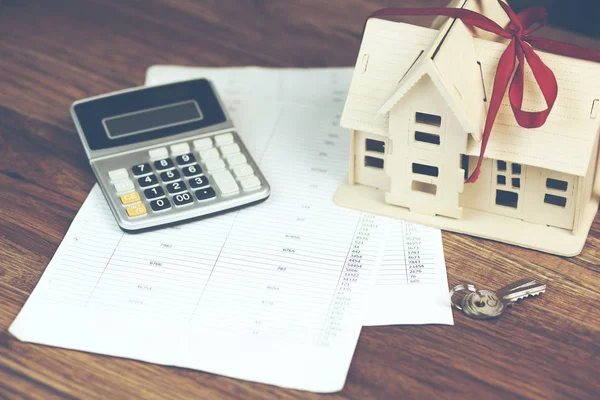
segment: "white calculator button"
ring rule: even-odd
[[[218,135],[214,137],[216,142],[217,146],[221,146],[233,143],[234,142],[234,138],[232,133],[228,133],[224,134]]]
[[[225,156],[239,153],[240,152],[240,148],[237,143],[233,143],[221,147],[221,153]]]
[[[168,158],[169,154],[167,149],[163,147],[162,148],[158,148],[149,150],[148,154],[149,154],[150,159],[154,160]]]
[[[246,157],[242,154],[241,153],[237,153],[237,154],[230,155],[226,157],[227,162],[231,168],[238,165],[245,164],[247,161]]]
[[[202,161],[208,160],[217,159],[220,157],[218,150],[215,148],[210,148],[212,149],[203,150],[199,152],[200,158],[201,156]]]
[[[259,188],[261,185],[260,186],[260,181],[255,175],[251,175],[240,179],[240,183],[244,191],[247,191]]]
[[[249,165],[247,164],[243,164],[245,165],[239,165],[233,168],[233,172],[236,178],[242,178],[246,176],[252,175],[254,172],[253,168]]]
[[[221,159],[211,159],[213,160],[208,160],[204,162],[206,169],[211,173],[225,169],[225,164],[223,160]]]
[[[197,150],[204,150],[209,149],[213,147],[213,144],[211,138],[201,138],[203,139],[198,139],[193,141],[194,147]]]
[[[190,152],[190,148],[189,144],[184,142],[185,143],[181,143],[173,145],[170,147],[172,155],[179,155],[186,154]]]
[[[129,192],[134,190],[134,183],[129,179],[126,179],[115,182],[114,185],[115,189],[117,193]]]
[[[212,176],[217,186],[223,195],[231,195],[239,192],[239,188],[235,180],[229,171],[225,170],[226,171],[215,172]]]
[[[112,170],[108,172],[111,181],[116,181],[126,179],[128,178],[128,173],[126,169],[125,168],[122,168],[118,169]]]

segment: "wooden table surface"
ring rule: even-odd
[[[351,66],[357,54],[363,20],[371,11],[394,2],[358,0],[312,1],[288,1],[94,0],[0,0],[0,398],[237,398],[327,398],[332,399],[455,398],[474,395],[480,398],[597,398],[600,392],[600,220],[597,216],[582,253],[576,258],[563,258],[457,234],[443,233],[450,285],[466,281],[495,288],[521,277],[532,276],[548,282],[548,292],[539,298],[523,302],[495,321],[475,321],[455,312],[455,326],[399,326],[363,328],[343,392],[324,396],[216,376],[201,372],[18,342],[7,330],[37,282],[95,181],[67,111],[74,100],[144,83],[145,70],[154,63],[211,66],[259,65],[284,67]],[[598,49],[599,42],[550,28],[545,30],[548,35]],[[411,1],[401,5],[445,5],[445,0]],[[428,23],[428,18],[417,18],[417,23]]]

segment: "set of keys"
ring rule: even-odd
[[[450,297],[452,305],[465,313],[469,317],[477,319],[491,319],[499,316],[510,306],[514,304],[519,300],[525,298],[538,295],[546,291],[546,284],[542,284],[532,279],[524,279],[513,283],[496,291],[483,289],[479,290],[472,284],[463,284],[455,286],[450,292]],[[463,291],[468,291],[459,302],[455,301],[455,295]]]

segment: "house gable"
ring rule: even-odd
[[[401,86],[396,90],[392,96],[385,101],[378,111],[378,115],[387,115],[393,107],[405,96],[422,77],[426,76],[431,79],[436,88],[456,117],[465,131],[470,133],[474,131],[471,121],[467,118],[465,113],[457,102],[453,94],[447,90],[447,86],[441,76],[439,71],[431,59],[424,59],[422,63],[404,79]]]
[[[377,111],[381,105],[395,90],[402,78],[421,55],[426,53],[431,47],[439,32],[435,30],[409,24],[376,19],[370,19],[366,26],[343,113],[340,123],[342,127],[388,136],[388,115],[378,115]]]
[[[437,86],[465,130],[473,135],[476,139],[480,141],[486,114],[485,103],[485,92],[482,84],[481,73],[477,60],[472,33],[461,20],[455,19],[443,36],[438,37],[438,46],[425,57],[417,68],[412,68],[409,76],[404,79],[394,93],[381,106],[377,112],[381,115],[388,113],[392,108],[407,92],[422,75],[428,74]]]

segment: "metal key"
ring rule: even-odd
[[[488,319],[496,317],[500,315],[510,306],[520,299],[540,294],[546,291],[546,284],[541,284],[531,279],[523,279],[506,286],[497,291],[487,290],[478,290],[473,284],[462,285],[458,285],[450,291],[452,304],[470,317],[478,319]],[[452,301],[452,296],[456,293],[463,290],[471,291],[462,298],[460,306]]]
[[[546,291],[546,284],[542,284],[532,279],[523,279],[505,287],[497,291],[498,295],[506,306],[509,306],[513,304],[517,301],[524,298],[538,295]]]

